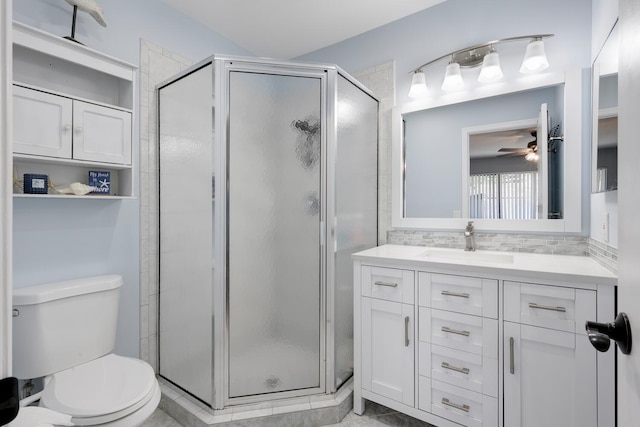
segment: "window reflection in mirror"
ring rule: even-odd
[[[618,187],[617,158],[618,134],[618,40],[618,26],[615,25],[593,64],[593,147],[592,188],[593,192],[616,191]]]
[[[539,111],[542,104],[546,104],[549,113],[548,124],[555,126],[563,115],[563,84],[454,104],[403,114],[404,142],[404,218],[454,218],[523,219],[562,218],[562,195],[560,191],[562,178],[559,150],[561,143],[552,143],[553,156],[548,156],[548,150],[540,151],[541,141],[537,133]]]

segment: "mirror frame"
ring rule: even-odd
[[[599,62],[601,55],[608,43],[612,41],[612,36],[614,35],[619,38],[619,33],[618,20],[616,20],[601,47],[592,65],[592,76],[591,109],[592,124],[591,129],[591,164],[590,168],[591,178],[591,193],[594,194],[614,191],[618,190],[612,190],[598,191],[597,176],[598,133],[600,114],[601,112],[610,113],[616,110],[616,116],[618,107],[614,107],[603,110],[599,109],[599,100],[600,78],[606,76],[610,76],[614,74],[618,74],[618,64],[605,63]]]
[[[564,215],[562,219],[515,220],[501,219],[473,219],[476,230],[483,231],[577,233],[582,232],[582,119],[582,72],[578,67],[565,72],[523,76],[511,82],[503,82],[465,92],[452,93],[435,99],[425,99],[393,107],[392,117],[392,228],[397,229],[464,230],[469,218],[411,218],[403,217],[404,195],[404,154],[402,120],[402,114],[469,101],[522,91],[564,84],[564,152],[572,154],[570,160],[568,155],[563,156],[563,207]]]

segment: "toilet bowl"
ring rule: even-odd
[[[117,275],[86,278],[16,289],[13,294],[14,322],[14,375],[21,379],[45,377],[44,387],[40,395],[39,405],[57,413],[69,415],[74,425],[88,426],[135,427],[140,425],[154,412],[160,401],[161,391],[153,370],[150,365],[141,360],[111,353],[114,346],[119,294],[122,278]]]
[[[141,360],[110,354],[100,358],[49,376],[40,399],[40,406],[72,416],[71,420],[76,426],[138,426],[157,408],[160,398],[160,388],[151,367]]]

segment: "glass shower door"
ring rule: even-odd
[[[321,209],[322,177],[321,153],[322,91],[325,78],[321,75],[287,75],[245,71],[230,71],[229,82],[227,232],[228,360],[228,382],[230,398],[321,387],[321,365],[324,331],[321,327],[323,307],[321,301],[322,291],[320,225],[324,215]]]
[[[214,150],[212,112],[213,104],[212,65],[208,64],[159,89],[159,131],[160,232],[159,309],[159,374],[208,404],[212,404],[213,392],[213,303],[212,287],[213,279],[213,227],[212,178],[214,174],[213,155]]]

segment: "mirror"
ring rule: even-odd
[[[581,160],[581,149],[580,120],[581,79],[580,70],[567,72],[528,82],[505,86],[488,94],[475,93],[452,100],[423,100],[394,108],[393,128],[392,226],[402,228],[461,229],[468,219],[474,219],[477,229],[501,231],[531,231],[554,232],[581,231]],[[552,136],[549,140],[539,135]]]
[[[592,146],[592,192],[616,191],[618,187],[617,181],[618,105],[618,27],[617,21],[595,60],[593,66],[593,84],[592,109],[593,115]]]

